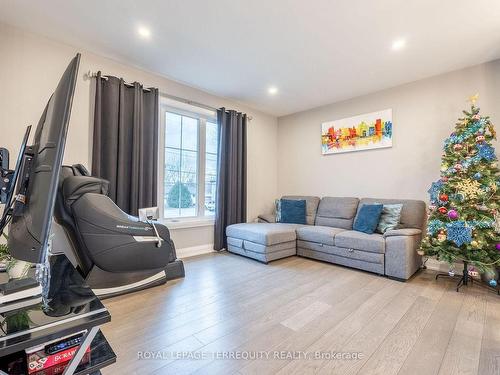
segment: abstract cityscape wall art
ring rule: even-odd
[[[375,149],[382,148],[392,147],[393,130],[392,115],[392,109],[387,109],[379,111],[322,123],[322,134],[321,138],[323,155]]]

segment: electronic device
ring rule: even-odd
[[[50,355],[50,354],[54,354],[73,347],[78,346],[80,345],[83,340],[83,333],[80,333],[80,334],[72,336],[72,337],[62,340],[56,343],[46,345],[45,348],[45,352]]]
[[[159,218],[159,209],[156,205],[156,207],[152,207],[142,208],[138,210],[138,214],[139,218],[140,221],[145,222],[152,220],[158,220]]]
[[[35,131],[32,146],[22,146],[16,169],[10,171],[6,165],[1,166],[1,174],[7,176],[4,186],[6,204],[0,224],[0,234],[10,221],[8,245],[11,255],[15,258],[37,264],[37,279],[46,281],[50,272],[48,257],[53,220],[63,229],[62,236],[54,235],[54,243],[61,240],[62,248],[97,295],[110,296],[165,283],[166,280],[184,276],[183,262],[177,258],[174,245],[167,227],[151,220],[144,222],[122,211],[107,195],[109,183],[98,177],[91,177],[83,166],[61,167],[80,58],[78,53],[69,64],[47,104]],[[29,128],[25,136],[26,144],[29,134]],[[8,153],[3,152],[3,158],[7,158]]]
[[[1,174],[0,188],[2,193],[0,203],[6,204],[5,205],[0,221],[0,233],[2,233],[12,215],[13,196],[17,184],[22,163],[26,152],[27,144],[31,129],[29,125],[26,129],[17,158],[16,165],[14,170],[9,170],[9,152],[4,148],[2,152],[3,155],[0,167],[0,176]]]
[[[9,223],[8,247],[11,256],[17,259],[42,265],[42,278],[48,275],[49,270],[43,268],[47,262],[49,240],[55,201],[57,193],[59,173],[62,163],[66,138],[80,58],[78,53],[71,61],[50,98],[37,125],[32,146],[27,146],[32,126],[27,127],[17,158],[15,169],[9,170],[9,153],[5,149],[1,150],[0,175],[1,202],[5,204],[0,221],[0,235]],[[42,288],[33,278],[22,281],[15,280],[0,286],[3,292],[0,296],[1,309],[5,310],[16,306],[14,302],[23,300],[23,304],[39,301]]]
[[[80,59],[79,53],[72,60],[63,75],[47,104],[36,129],[32,146],[25,147],[30,128],[27,129],[15,170],[7,171],[3,168],[2,173],[10,176],[6,194],[6,204],[0,227],[1,232],[10,220],[8,245],[11,255],[15,258],[34,263],[43,263],[45,260],[58,184],[59,173],[62,163],[67,132]],[[16,196],[15,200],[11,199],[15,191]]]
[[[5,148],[0,148],[0,170],[3,171],[7,171],[9,167],[9,151]],[[0,204],[5,204],[5,202],[7,198],[6,194],[8,190],[7,184],[9,181],[7,178],[2,175],[0,175],[1,180],[0,183]]]
[[[28,371],[29,374],[62,374],[67,364],[74,356],[80,344],[82,343],[86,330],[75,334],[50,341],[40,345],[25,349]],[[80,363],[87,363],[89,359],[84,357],[90,355],[90,347],[88,347],[85,355]]]

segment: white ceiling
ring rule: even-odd
[[[268,113],[279,116],[361,95],[426,77],[495,59],[500,57],[500,0],[212,0],[208,1],[198,0],[89,0],[79,1],[57,0],[0,0],[0,21],[20,27],[145,69],[224,97],[231,98]],[[146,41],[138,37],[137,28],[140,24],[151,29],[151,39]],[[392,41],[404,37],[408,43],[404,49],[396,52],[391,49]],[[279,88],[278,95],[270,96],[266,91],[272,84]]]

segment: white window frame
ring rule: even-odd
[[[212,225],[214,221],[214,215],[205,215],[205,178],[206,156],[206,122],[217,123],[216,117],[216,113],[204,110],[197,111],[195,106],[189,106],[189,109],[181,108],[186,106],[182,105],[177,106],[172,105],[169,100],[169,104],[160,103],[160,122],[158,149],[158,205],[162,222],[168,223],[170,228],[175,227],[181,228],[197,226]],[[165,187],[164,183],[165,171],[165,139],[166,117],[167,112],[173,113],[179,115],[193,118],[198,120],[198,161],[197,180],[198,185],[197,194],[197,215],[193,216],[185,217],[166,218],[164,211],[165,207],[164,203]]]

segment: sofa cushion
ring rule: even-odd
[[[350,248],[360,250],[373,252],[384,253],[385,249],[385,240],[382,234],[375,233],[371,234],[367,234],[362,232],[354,231],[344,231],[336,235],[334,241],[336,247]]]
[[[227,237],[227,244],[230,245],[238,247],[243,247],[243,240],[239,238]]]
[[[299,200],[281,199],[280,209],[281,209],[280,219],[279,222],[283,223],[302,224],[306,224],[306,200]]]
[[[382,213],[379,220],[376,231],[379,233],[384,234],[387,230],[392,230],[398,227],[400,220],[401,215],[401,211],[403,206],[402,204],[384,204],[383,207]]]
[[[296,234],[295,230],[301,226],[297,224],[269,223],[242,223],[228,226],[226,229],[226,233],[227,237],[232,237],[232,238],[245,240],[265,245],[271,245],[296,240]]]
[[[326,226],[352,230],[353,219],[357,210],[359,200],[358,198],[344,197],[325,197],[321,199],[318,207],[315,224],[316,225]]]
[[[426,218],[426,209],[425,202],[418,200],[391,199],[364,198],[360,200],[360,206],[363,204],[371,204],[375,203],[388,204],[403,204],[400,219],[400,224],[397,228],[414,228],[423,229]]]
[[[325,226],[306,226],[297,228],[296,233],[298,239],[303,241],[307,241],[311,242],[320,243],[333,246],[334,244],[334,237],[339,233],[346,230],[345,229],[329,227]]]
[[[383,208],[383,204],[364,204],[359,210],[354,220],[353,227],[354,230],[370,234],[374,233],[377,227]]]
[[[251,251],[262,254],[269,253],[291,249],[296,249],[296,241],[292,241],[271,245],[264,245],[245,240],[241,247],[246,250]]]
[[[315,196],[296,196],[290,195],[288,196],[283,196],[282,199],[293,200],[305,200],[306,202],[306,221],[308,225],[314,225],[317,211],[319,203],[320,203],[320,198]]]

